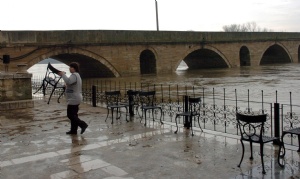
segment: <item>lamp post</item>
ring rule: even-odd
[[[158,16],[158,10],[157,1],[155,0],[156,14],[156,21],[157,31],[159,31],[159,27]]]

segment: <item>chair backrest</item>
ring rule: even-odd
[[[267,116],[266,114],[257,114],[259,115],[246,114],[236,113],[236,118],[238,127],[240,131],[241,137],[244,138],[250,139],[250,137],[255,136],[259,137],[260,140],[262,140],[262,138],[264,131],[264,123],[266,122]]]
[[[47,68],[47,69],[52,70],[50,71],[56,74],[58,74],[60,71],[53,67],[49,61]]]
[[[62,77],[58,75],[58,71],[59,73],[60,71],[53,67],[50,63],[49,61],[46,72],[45,76],[46,77],[42,80],[48,84],[53,85],[51,86],[56,87],[59,83]]]
[[[140,91],[139,94],[139,100],[142,106],[154,106],[155,104],[155,93],[157,92],[153,91]]]
[[[118,104],[120,102],[121,92],[119,91],[105,91],[105,94],[106,104]]]
[[[188,98],[189,106],[189,111],[192,112],[197,113],[195,114],[200,114],[201,102],[201,97],[190,97]]]
[[[238,121],[240,121],[248,123],[262,123],[266,122],[267,116],[266,114],[257,114],[259,115],[246,114],[236,113],[236,117]]]

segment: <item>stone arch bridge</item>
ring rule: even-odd
[[[8,67],[11,72],[17,71],[17,64],[26,64],[27,69],[39,62],[48,58],[52,58],[64,63],[68,64],[73,61],[79,62],[81,66],[81,74],[83,78],[115,77],[141,75],[142,74],[155,74],[170,73],[174,72],[182,61],[188,65],[189,69],[212,68],[234,68],[242,66],[255,66],[276,63],[298,63],[300,56],[300,33],[274,32],[204,32],[182,31],[130,31],[108,30],[68,30],[66,31],[0,31],[0,57],[2,60],[3,55],[9,55],[10,61]],[[1,72],[5,65],[1,62],[0,67]]]

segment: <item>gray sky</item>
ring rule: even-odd
[[[0,30],[156,30],[156,19],[155,0],[53,0],[49,1],[43,0],[2,0],[1,5]],[[244,24],[250,22],[255,22],[259,27],[281,32],[300,32],[300,0],[157,0],[158,6],[159,26],[159,30],[184,31],[223,31],[222,27],[225,25],[236,24]]]

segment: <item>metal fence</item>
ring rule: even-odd
[[[231,134],[238,135],[238,133],[235,116],[236,111],[254,114],[267,114],[267,121],[265,131],[266,135],[280,137],[283,130],[286,130],[300,126],[298,118],[300,109],[300,106],[291,104],[281,104],[277,103],[277,92],[275,94],[274,99],[276,98],[275,102],[268,102],[264,101],[264,91],[256,91],[232,89],[226,90],[226,88],[218,89],[205,87],[187,86],[179,86],[175,84],[171,85],[142,83],[134,83],[121,81],[91,80],[86,80],[83,84],[83,92],[84,102],[93,106],[105,107],[105,91],[121,91],[123,102],[128,102],[127,90],[142,91],[147,91],[156,90],[156,101],[157,105],[161,106],[163,110],[163,121],[175,122],[174,120],[177,113],[183,112],[184,106],[184,96],[201,97],[202,101],[201,106],[201,117],[200,124],[203,129],[211,130]],[[294,145],[297,144],[296,136],[286,135],[285,139],[285,143]],[[33,90],[34,91],[40,86],[42,79],[35,79],[32,80]],[[287,95],[292,99],[292,95],[291,93]],[[53,95],[60,95],[59,91]],[[198,127],[196,122],[193,127]],[[40,92],[37,96],[42,95]],[[136,111],[136,113],[140,113],[140,111]],[[183,120],[180,120],[183,124]]]

